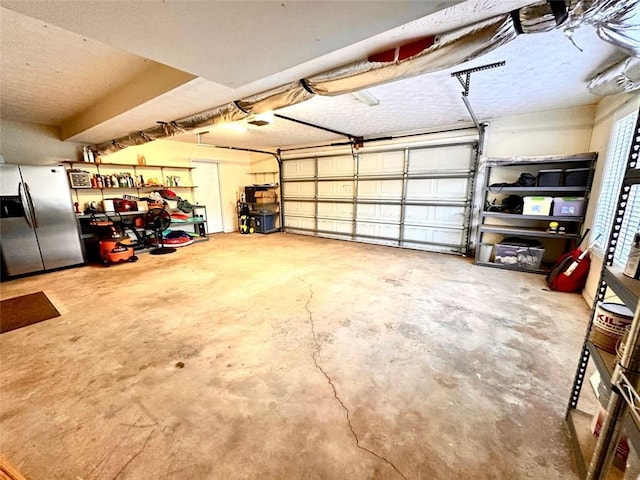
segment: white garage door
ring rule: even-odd
[[[282,201],[284,217],[284,231],[289,232],[450,253],[464,254],[468,253],[471,203],[474,176],[477,159],[477,140],[418,147],[396,147],[376,151],[363,149],[353,154],[332,154],[328,152],[311,156],[282,157]]]

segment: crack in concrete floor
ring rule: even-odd
[[[315,324],[313,317],[313,313],[309,307],[313,299],[313,293],[312,284],[306,281],[298,275],[300,281],[307,285],[309,292],[309,297],[305,305],[310,326],[313,344],[312,359],[316,368],[322,373],[331,387],[335,398],[345,413],[347,424],[355,440],[357,448],[366,452],[384,462],[396,471],[404,480],[408,479],[396,465],[384,456],[379,454],[372,450],[362,445],[360,439],[351,422],[350,411],[338,394],[337,389],[332,379],[320,363],[320,345],[317,339]]]

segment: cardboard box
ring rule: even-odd
[[[263,204],[268,203],[276,203],[277,199],[277,194],[273,191],[256,191],[255,194],[255,203]]]
[[[275,192],[273,191],[259,191],[255,192],[255,198],[271,198],[275,200],[276,196],[277,196]]]

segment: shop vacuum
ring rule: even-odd
[[[100,259],[105,266],[108,266],[115,263],[128,262],[135,262],[139,258],[134,254],[134,250],[131,239],[125,234],[122,226],[122,222],[116,223],[107,216],[105,220],[100,220],[94,217],[90,220],[90,225],[95,228],[99,242],[99,253]]]

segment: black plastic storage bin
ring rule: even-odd
[[[537,181],[537,186],[542,187],[557,187],[562,185],[563,169],[549,169],[547,170],[540,170],[538,174]]]
[[[565,169],[564,173],[565,175],[565,186],[587,186],[590,169],[588,168],[577,168],[573,169]]]

